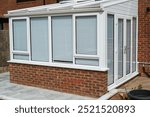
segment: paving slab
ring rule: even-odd
[[[5,73],[1,73],[0,76],[0,99],[17,100],[93,100],[96,98],[93,98],[82,96],[71,94],[61,92],[50,90],[34,87],[22,85],[12,83],[11,84],[9,80],[10,78],[9,72]]]

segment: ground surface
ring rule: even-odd
[[[87,97],[76,95],[64,93],[50,90],[43,89],[41,88],[37,88],[28,86],[20,85],[12,83],[10,83],[9,78],[9,73],[2,73],[4,74],[0,74],[0,99],[9,99],[13,100],[11,99],[20,100],[86,100],[90,99],[88,100],[95,99],[93,98]]]

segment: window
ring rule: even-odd
[[[92,55],[97,55],[97,17],[95,16],[77,16],[76,19],[76,44],[77,42],[76,48],[76,52],[77,54]]]
[[[76,25],[75,29],[76,29],[75,33],[76,37],[76,53],[75,60],[76,64],[85,65],[89,65],[98,66],[99,64],[99,62],[97,58],[96,59],[97,53],[97,16],[95,15],[91,16],[76,16]]]
[[[46,17],[42,17],[40,18],[31,18],[30,23],[31,21],[31,60],[36,61],[42,61],[44,62],[49,61],[49,48],[48,33],[48,18]]]
[[[28,55],[27,42],[27,23],[26,19],[17,19],[12,21],[13,33],[13,51],[14,55],[13,58],[15,59],[19,59],[24,60],[29,59]]]
[[[124,19],[118,19],[118,78],[122,78],[123,76],[123,46],[124,42],[123,44],[124,40],[123,42],[124,38]]]
[[[72,16],[56,16],[52,17],[52,47],[53,47],[52,49],[53,53],[52,58],[54,62],[68,62],[72,63],[73,61],[73,33],[72,35],[73,31],[72,20]]]
[[[130,73],[131,59],[130,60],[131,56],[131,20],[126,20],[126,75]]]
[[[114,83],[114,15],[108,14],[107,17],[107,65],[109,69],[108,72],[108,85],[110,85]]]
[[[17,3],[22,2],[34,1],[36,0],[16,0]]]
[[[13,45],[13,50],[18,51],[27,51],[27,29],[26,20],[24,19],[20,20],[14,20],[13,23],[13,39],[14,45],[13,43],[14,47]]]
[[[87,15],[81,16],[80,14],[59,16],[51,16],[31,17],[11,18],[13,35],[13,40],[12,57],[11,55],[12,60],[20,60],[20,62],[27,62],[27,61],[32,64],[54,65],[75,66],[79,67],[86,66],[91,69],[91,67],[98,69],[100,60],[98,52],[98,32],[97,34],[98,28],[97,23],[99,23],[97,19],[98,14],[96,13],[92,13],[91,15]]]

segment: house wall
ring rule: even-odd
[[[59,91],[76,94],[81,95],[94,97],[98,97],[102,95],[107,92],[107,72],[93,71],[84,70],[72,69],[60,68],[54,67],[38,66],[34,65],[16,64],[11,63],[9,67],[10,71],[10,80],[15,83],[33,86],[50,89],[54,90]]]
[[[150,76],[150,65],[147,64],[148,63],[150,64],[150,12],[147,12],[147,7],[150,7],[150,0],[139,0],[139,27],[138,26],[139,30],[138,37],[139,37],[138,44],[139,48],[138,46],[138,53],[139,69],[140,73],[145,76],[148,72]],[[141,63],[146,63],[145,66],[145,72],[147,73],[144,73],[142,65],[143,67],[143,64]]]

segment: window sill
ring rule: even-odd
[[[42,62],[29,61],[15,60],[11,60],[7,62],[12,63],[16,63],[20,64],[18,63],[22,64],[35,65],[42,66],[57,67],[63,68],[76,69],[86,70],[95,71],[100,71],[104,72],[108,71],[108,68],[101,68],[98,66],[92,66],[78,65],[66,64],[60,63],[56,63]]]

